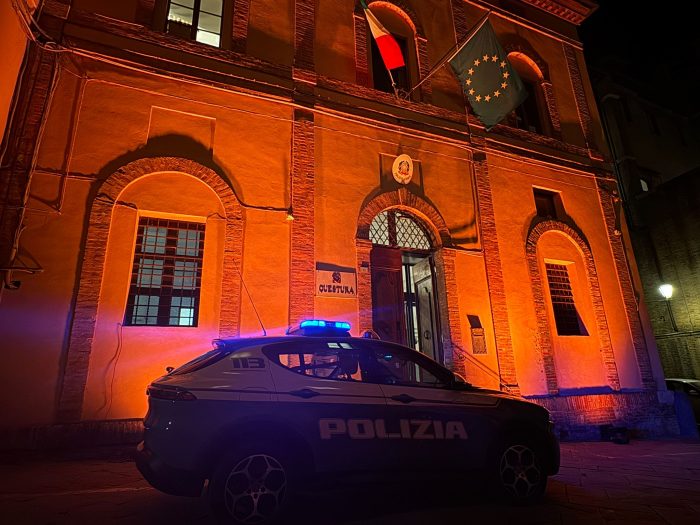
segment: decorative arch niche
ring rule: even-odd
[[[369,8],[385,9],[396,14],[413,32],[416,66],[414,85],[427,75],[430,68],[428,59],[427,40],[420,20],[408,3],[402,0],[377,0],[370,2],[366,2]],[[367,87],[372,87],[370,79],[369,47],[372,36],[368,29],[364,11],[359,0],[356,0],[354,12],[355,50],[356,78],[357,84]],[[420,101],[428,103],[431,99],[432,91],[430,79],[420,86]]]
[[[605,312],[593,255],[588,242],[581,232],[570,225],[556,220],[544,220],[534,224],[528,234],[526,244],[526,253],[537,322],[536,348],[542,357],[547,389],[550,394],[555,395],[559,390],[554,354],[554,347],[545,294],[545,284],[541,275],[537,251],[538,243],[544,234],[555,232],[567,238],[577,250],[583,259],[586,279],[594,313],[595,327],[599,341],[603,367],[608,385],[614,390],[620,390],[620,383]]]
[[[177,157],[142,158],[123,166],[102,182],[92,203],[84,244],[85,248],[78,278],[79,282],[68,343],[58,408],[58,421],[77,421],[81,417],[92,349],[105,274],[107,248],[116,205],[120,205],[119,198],[130,185],[146,176],[157,173],[174,172],[197,179],[206,185],[218,198],[225,215],[222,279],[222,289],[218,329],[220,337],[238,335],[240,314],[240,278],[237,269],[241,265],[243,242],[243,211],[237,198],[228,182],[211,169],[191,160]]]
[[[548,64],[526,40],[519,36],[510,34],[503,37],[502,43],[509,59],[523,80],[532,84],[535,88],[543,126],[543,133],[561,141],[561,121],[552,86]]]

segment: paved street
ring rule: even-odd
[[[313,499],[308,496],[297,521],[304,524],[397,525],[466,523],[569,524],[700,524],[700,443],[672,441],[633,441],[629,446],[609,443],[562,444],[562,468],[560,474],[551,480],[544,502],[536,507],[526,508],[503,507],[464,487],[411,487],[328,492]],[[203,500],[172,497],[156,492],[142,479],[123,451],[111,452],[109,459],[72,458],[19,460],[5,457],[0,469],[0,524],[110,524],[213,524]]]

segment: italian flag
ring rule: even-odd
[[[376,42],[385,65],[388,70],[396,69],[405,65],[405,63],[398,44],[389,31],[384,28],[374,14],[372,13],[363,0],[361,0],[361,4],[364,10],[372,35]]]

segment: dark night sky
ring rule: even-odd
[[[700,110],[700,35],[698,18],[690,12],[689,4],[662,2],[654,4],[629,0],[598,0],[599,9],[579,28],[590,69],[604,69],[621,80],[625,80],[645,97],[686,115],[697,114]]]

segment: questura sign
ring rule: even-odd
[[[467,440],[468,436],[462,421],[447,421],[423,419],[401,419],[389,425],[384,419],[350,419],[324,418],[319,420],[320,437],[325,440],[329,440],[335,437],[345,436],[357,440],[380,439],[446,440]]]
[[[316,296],[356,298],[357,294],[356,275],[354,271],[328,270],[324,270],[316,269]]]

